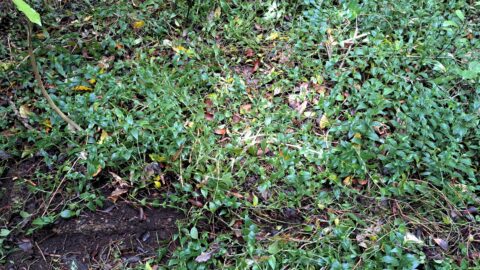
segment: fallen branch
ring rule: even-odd
[[[27,32],[28,52],[30,59],[31,64],[35,79],[37,82],[39,88],[40,88],[43,95],[52,109],[67,123],[74,128],[74,131],[84,131],[77,123],[72,120],[59,109],[51,98],[46,90],[42,81],[36,61],[33,51],[31,39],[32,25],[28,20],[27,28]]]

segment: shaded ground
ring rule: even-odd
[[[182,216],[177,212],[170,209],[148,208],[136,206],[126,202],[118,202],[114,204],[107,202],[104,208],[93,212],[85,211],[80,217],[67,220],[61,219],[53,225],[37,231],[30,235],[23,234],[11,236],[7,244],[14,246],[14,251],[7,256],[7,269],[122,269],[128,265],[133,265],[152,257],[163,256],[175,248],[170,239],[176,230],[175,222]],[[3,225],[18,223],[22,226],[20,217],[13,214],[12,208],[19,207],[14,204],[24,203],[26,212],[36,207],[39,202],[27,199],[25,191],[15,188],[14,180],[21,175],[26,175],[36,164],[34,160],[29,160],[10,170],[7,177],[2,178],[1,217]]]

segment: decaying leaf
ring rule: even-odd
[[[102,130],[102,134],[101,132],[100,138],[98,142],[98,144],[103,144],[108,137],[110,135],[104,130]]]
[[[109,199],[114,203],[117,201],[120,196],[128,192],[128,189],[121,188],[117,187],[110,195],[108,198]]]
[[[241,105],[240,108],[240,113],[243,114],[247,113],[251,110],[252,106],[252,104],[243,104],[245,105]]]
[[[443,250],[447,251],[449,247],[448,244],[448,242],[440,238],[435,238],[433,239],[438,246],[440,246]]]
[[[273,32],[265,39],[268,41],[272,40],[276,40],[279,36],[279,33],[277,32]]]
[[[212,252],[203,252],[198,256],[196,257],[195,261],[200,263],[205,262],[206,262],[211,258],[212,254]]]
[[[406,243],[423,244],[423,241],[421,240],[411,233],[407,232],[404,237],[404,242]]]
[[[92,91],[92,88],[87,86],[79,85],[80,86],[76,86],[72,89],[75,91]]]
[[[215,134],[220,135],[225,135],[227,132],[228,131],[224,128],[218,128],[220,129],[216,129],[214,132]]]
[[[329,126],[329,121],[326,115],[324,113],[318,122],[320,128],[323,129],[324,129]]]
[[[19,108],[19,113],[22,118],[27,119],[32,113],[28,105],[21,105]]]
[[[215,10],[214,12],[214,16],[215,18],[219,18],[221,15],[221,9],[219,5]]]
[[[138,20],[140,21],[135,21],[132,25],[132,26],[134,29],[138,29],[142,28],[145,24],[146,23],[142,20]]]
[[[347,176],[343,181],[343,184],[346,186],[351,186],[352,184],[352,178],[351,176]]]

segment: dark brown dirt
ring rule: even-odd
[[[179,213],[170,209],[146,209],[141,210],[126,203],[112,204],[99,211],[86,213],[77,218],[69,220],[62,220],[50,227],[39,231],[30,237],[18,237],[15,242],[19,250],[8,257],[7,269],[100,269],[122,269],[126,266],[138,263],[147,258],[157,255],[158,250],[163,248],[167,251],[172,248],[171,238],[176,230],[175,221],[182,217]]]
[[[141,263],[146,259],[159,256],[160,252],[167,256],[176,247],[172,240],[172,236],[177,230],[176,221],[183,218],[180,213],[172,209],[140,207],[127,202],[118,202],[114,204],[109,201],[105,203],[104,208],[93,212],[86,210],[78,217],[66,220],[60,218],[57,222],[50,226],[37,231],[30,235],[18,232],[20,226],[24,232],[29,226],[19,225],[23,219],[19,217],[18,211],[22,209],[32,214],[42,204],[33,196],[28,196],[28,190],[19,179],[30,177],[35,170],[42,166],[40,161],[36,159],[29,159],[12,166],[7,174],[0,177],[0,227],[12,230],[3,246],[9,250],[5,266],[0,265],[0,270],[33,269],[76,269],[80,270],[101,269],[121,269]]]

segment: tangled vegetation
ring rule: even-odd
[[[137,207],[176,209],[184,215],[168,247],[159,247],[156,256],[141,257],[133,263],[113,252],[109,263],[121,269],[464,269],[480,267],[480,80],[480,2],[466,0],[262,1],[232,0],[210,1],[148,0],[30,1],[42,17],[42,27],[33,27],[33,45],[43,82],[58,107],[85,130],[75,133],[50,107],[35,82],[28,59],[27,39],[22,16],[8,3],[0,3],[0,104],[0,169],[2,183],[1,207],[0,262],[15,265],[10,256],[19,250],[18,239],[28,238],[62,220],[74,220],[89,212],[102,210],[107,202],[126,202]],[[28,173],[12,178],[11,169],[28,162]],[[60,267],[61,262],[49,261],[53,267]],[[107,269],[100,262],[96,269]]]

